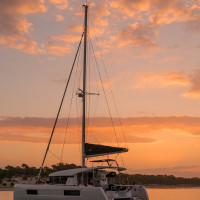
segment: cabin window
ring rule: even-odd
[[[38,191],[36,190],[27,190],[27,195],[37,195],[38,193]]]
[[[50,177],[50,181],[49,184],[66,184],[66,182],[69,176],[67,178],[67,176],[61,176],[63,177],[58,176],[56,177]],[[74,177],[72,176],[70,176],[70,177]]]
[[[88,183],[88,173],[79,173],[77,177],[78,183],[79,184],[84,183]],[[82,181],[82,179],[83,179],[83,180]]]
[[[64,190],[64,195],[67,196],[80,196],[80,190]]]

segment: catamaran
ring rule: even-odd
[[[126,170],[125,168],[119,166],[116,160],[108,158],[106,159],[96,160],[90,161],[98,166],[94,167],[86,167],[85,160],[92,157],[123,153],[129,150],[126,148],[106,146],[104,145],[87,143],[85,139],[86,127],[86,95],[87,94],[86,88],[87,46],[87,36],[88,12],[89,4],[83,5],[85,14],[84,23],[84,31],[81,38],[70,73],[64,92],[58,112],[44,157],[40,170],[37,183],[35,184],[16,184],[14,187],[14,200],[149,200],[145,187],[138,185],[129,185],[115,184],[113,180],[116,176],[116,172],[120,173],[122,171]],[[43,167],[51,142],[63,102],[73,70],[74,66],[80,47],[82,40],[83,37],[84,39],[83,74],[83,88],[79,90],[78,97],[82,98],[82,167],[80,168],[59,171],[49,174],[49,181],[42,184],[40,180]]]

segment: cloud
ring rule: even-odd
[[[44,5],[44,0],[29,0],[27,3],[27,0],[12,0],[8,1],[2,0],[4,1],[0,1],[0,4],[1,12],[9,14],[22,14],[24,15],[32,13],[45,12],[47,11],[47,9]]]
[[[181,72],[158,72],[156,73],[151,74],[143,73],[139,74],[139,80],[140,78],[139,84],[134,87],[137,88],[145,88],[146,86],[151,87],[161,87],[169,85],[186,86],[190,83],[186,74],[187,73]]]
[[[184,93],[184,96],[193,97],[198,97],[199,99],[200,95],[200,70],[198,70],[196,71],[189,76],[190,86],[189,90]]]
[[[160,48],[152,38],[155,38],[158,34],[158,32],[156,31],[154,26],[150,24],[145,25],[141,24],[138,24],[136,21],[136,23],[128,25],[126,28],[119,33],[119,44],[120,46],[124,46],[130,44],[137,47],[143,47],[151,49]]]
[[[146,1],[144,0],[138,1],[139,0],[134,1],[130,0],[117,0],[110,2],[110,7],[112,8],[112,12],[120,13],[119,18],[132,20],[132,22],[120,31],[119,35],[119,39],[120,45],[132,44],[137,47],[146,47],[152,50],[158,49],[159,45],[156,42],[156,37],[159,33],[159,26],[170,24],[174,22],[185,23],[190,30],[200,30],[200,7],[198,1],[193,1],[189,2],[185,0],[171,0],[167,1],[153,0]],[[123,17],[120,15],[123,14]]]
[[[174,132],[189,135],[196,136],[200,136],[200,118],[198,117],[182,116],[178,117],[172,116],[164,117],[141,117],[121,118],[123,126],[125,133],[126,141],[129,143],[154,143],[158,140],[151,135],[158,134],[156,133],[162,134],[162,132],[170,131],[172,135]],[[54,120],[53,118],[36,118],[30,117],[25,118],[5,117],[1,117],[0,122],[0,140],[7,141],[20,141],[25,142],[40,143],[47,142],[50,136]],[[100,143],[102,144],[107,143],[111,143],[116,144],[116,138],[109,118],[103,117],[96,118],[92,128],[88,128],[87,138],[89,142]],[[80,131],[77,118],[70,118],[70,122],[67,131],[67,138],[66,143],[73,144],[79,143],[79,138],[81,138]],[[66,130],[66,119],[61,118],[56,129],[53,141],[51,141],[55,144],[62,144]],[[116,132],[119,143],[125,143],[124,137],[121,131],[121,128],[119,120],[113,117]]]
[[[49,0],[49,2],[54,4],[54,6],[55,4],[57,8],[63,10],[68,8],[68,0]]]
[[[200,6],[194,4],[194,5],[189,8],[188,11],[188,19],[186,21],[187,26],[189,30],[195,30],[199,31],[200,29]]]
[[[67,43],[72,43],[80,41],[81,35],[66,34],[62,34],[64,35],[53,36],[49,38],[56,41],[69,42]]]
[[[147,1],[143,0],[139,1],[125,0],[118,0],[114,1],[111,1],[110,6],[111,4],[111,7],[128,16],[131,17],[144,21],[145,19],[155,24],[169,24],[176,21],[177,22],[183,22],[187,21],[196,20],[199,13],[197,13],[199,9],[198,2],[196,1],[189,2],[185,0],[171,0],[167,1],[151,0]]]
[[[199,98],[200,96],[200,70],[196,70],[189,73],[190,72],[159,72],[151,74],[142,73],[138,75],[138,84],[135,85],[134,88],[135,89],[143,88],[156,87],[177,86],[180,87],[186,87],[186,91],[182,94],[184,97]]]
[[[77,25],[69,26],[68,29],[70,32],[82,33],[84,28],[83,27],[83,26],[84,25],[81,24]]]
[[[95,54],[96,56],[101,57],[101,55],[104,55],[112,51],[113,51],[113,47],[117,44],[115,44],[118,39],[118,37],[116,36],[111,36],[105,40],[98,41],[98,46],[100,47],[96,49]],[[95,32],[97,31],[95,28]],[[99,34],[99,31],[98,32]]]
[[[99,2],[96,4],[91,3],[90,6],[93,9],[89,10],[90,20],[88,20],[88,25],[89,23],[90,28],[88,31],[88,38],[92,39],[92,38],[100,36],[104,34],[105,36],[105,30],[107,29],[106,35],[107,34],[109,34],[108,27],[108,20],[107,16],[111,15],[110,14],[109,8],[108,5],[101,2]],[[84,27],[83,24],[77,24],[68,27],[68,32],[69,30],[70,34],[65,34],[53,37],[51,37],[51,39],[63,41],[68,42],[76,42],[80,40],[80,36],[82,32],[84,31]],[[75,13],[75,15],[83,17],[83,9],[77,13]],[[107,49],[105,49],[101,51],[108,52]],[[79,33],[80,35],[78,36],[75,35],[75,33]]]
[[[60,56],[64,56],[65,54],[69,54],[71,52],[72,46],[68,44],[63,44],[52,42],[48,42],[48,47],[47,45],[48,51],[51,55],[52,54]]]
[[[99,36],[105,33],[105,29],[106,27],[108,32],[108,27],[107,29],[108,24],[108,20],[107,16],[111,15],[109,10],[108,5],[101,2],[96,3],[98,4],[91,3],[90,7],[92,7],[93,8],[89,10],[89,18],[88,23],[90,27],[89,34],[90,38],[92,38],[96,35],[97,36]],[[68,30],[71,32],[83,33],[83,24],[78,24],[68,27]],[[75,15],[84,17],[84,13],[83,10],[82,10],[75,14]]]
[[[50,54],[52,54],[60,56],[64,56],[65,54],[69,54],[73,48],[72,43],[74,43],[80,41],[81,37],[79,34],[79,36],[72,34],[64,34],[62,35],[54,36],[50,37],[50,42],[49,40],[48,45],[47,47]]]
[[[113,85],[114,85],[114,84],[118,79],[117,78],[113,78],[113,79],[108,80],[110,81],[100,82],[100,81],[96,83],[100,86],[103,86],[105,90],[107,88],[108,88]]]
[[[30,54],[42,53],[46,52],[43,49],[39,48],[36,42],[29,39],[29,31],[33,29],[32,24],[25,19],[25,15],[32,14],[40,12],[47,12],[47,8],[43,5],[44,1],[42,0],[32,0],[28,1],[24,0],[13,0],[11,1],[1,1],[0,4],[0,44],[9,46],[10,48],[14,48]]]
[[[178,132],[195,136],[200,136],[200,119],[199,117],[181,116],[168,116],[164,117],[160,116],[162,117],[148,117],[122,118],[122,121],[125,128],[127,132],[130,131],[135,134],[142,134],[159,133],[161,134],[167,130],[172,131]]]
[[[61,15],[56,15],[56,20],[59,21],[64,21],[64,17]]]
[[[110,12],[107,4],[100,2],[98,2],[98,4],[94,6],[93,13],[92,17],[93,17],[94,22],[95,26],[105,27],[108,26],[108,19],[105,18],[105,17],[110,15]]]
[[[47,142],[50,136],[51,131],[54,120],[53,118],[22,118],[6,117],[2,117],[0,121],[0,141],[16,141],[38,143],[42,143]],[[115,136],[113,132],[113,128],[108,118],[96,118],[93,128],[89,129],[87,137],[90,142],[101,143],[101,144],[106,143],[112,143],[117,144]],[[79,126],[76,118],[71,118],[68,129],[67,136],[71,140],[67,140],[67,143],[74,144],[79,143],[78,138],[80,138],[80,131],[78,131]],[[54,138],[52,142],[55,144],[62,144],[66,130],[66,119],[61,118],[59,121],[58,125],[56,129]],[[127,141],[130,143],[153,143],[157,141],[156,139],[148,137],[143,137],[136,134],[129,130],[126,135]],[[123,136],[123,134],[120,134],[121,129],[120,124],[115,118],[116,124],[115,128],[117,133],[118,141],[121,143],[125,143]]]

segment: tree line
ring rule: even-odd
[[[139,185],[158,185],[179,186],[183,185],[186,186],[200,186],[200,178],[196,177],[191,178],[177,177],[176,177],[172,175],[146,175],[136,174],[132,175],[128,174],[120,174],[121,177],[120,178],[124,185],[125,184],[133,184],[135,183]]]
[[[28,178],[29,177],[34,177],[38,176],[40,169],[41,168],[31,167],[26,164],[21,164],[23,165],[14,167],[9,165],[4,168],[5,169],[0,168],[0,183],[5,178],[19,177],[19,176],[24,178],[24,180]],[[74,164],[69,164],[59,163],[54,165],[53,165],[50,167],[45,166],[42,171],[41,176],[41,177],[46,178],[51,173],[62,170],[72,169],[76,168],[81,167]]]
[[[200,178],[194,177],[195,178],[190,178],[176,177],[172,175],[153,175],[129,174],[119,173],[121,174],[116,176],[116,182],[120,181],[121,183],[126,184],[131,184],[152,185],[177,185],[177,186],[181,185],[196,186],[200,186]],[[0,168],[0,184],[4,178],[8,178],[17,177],[19,176],[24,178],[25,180],[29,177],[34,177],[38,176],[40,168],[32,167],[31,167],[26,164],[21,164],[23,165],[14,167],[9,165],[4,168],[4,169]],[[60,163],[53,165],[50,167],[44,167],[41,174],[41,177],[46,178],[51,173],[62,170],[72,169],[81,167],[74,164],[69,164]]]

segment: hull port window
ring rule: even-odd
[[[36,190],[27,190],[27,195],[37,195],[38,193],[38,191]]]
[[[64,195],[67,196],[80,196],[80,191],[78,190],[64,190]]]

